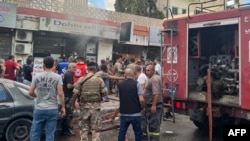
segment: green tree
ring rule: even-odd
[[[163,19],[164,17],[164,16],[163,12],[159,11],[156,6],[155,1],[157,0],[116,0],[114,6],[115,7],[115,11],[120,12],[131,14],[133,14],[137,15],[150,17],[154,18]]]

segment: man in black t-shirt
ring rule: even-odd
[[[30,85],[32,81],[33,69],[33,64],[34,60],[32,59],[27,59],[27,63],[25,66],[24,64],[23,71],[24,78],[23,83],[29,85]]]
[[[76,64],[74,63],[69,63],[67,70],[64,75],[63,80],[63,89],[65,97],[65,104],[66,116],[63,118],[61,126],[62,126],[62,134],[68,135],[70,136],[74,135],[74,133],[71,128],[71,121],[73,118],[73,111],[71,109],[72,99],[74,86],[74,82],[73,75],[74,77],[75,68]]]

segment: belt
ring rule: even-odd
[[[163,105],[163,103],[161,102],[159,103],[157,103],[156,106]],[[151,104],[147,104],[145,105],[151,107],[153,105]]]

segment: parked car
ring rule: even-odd
[[[30,130],[32,123],[34,99],[33,97],[29,96],[28,92],[29,86],[18,82],[5,79],[0,79],[0,132],[0,136],[2,139],[6,139],[8,141],[28,141],[30,136]]]

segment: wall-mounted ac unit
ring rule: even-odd
[[[15,39],[17,41],[32,42],[32,31],[20,30],[16,30]]]
[[[31,54],[31,49],[32,47],[30,43],[16,43],[15,46],[14,50],[15,48],[15,53],[18,54]]]

